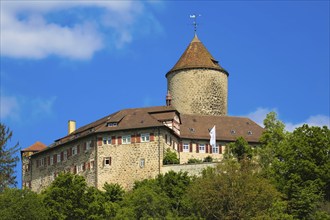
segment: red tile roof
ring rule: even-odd
[[[63,143],[93,133],[98,133],[134,129],[140,129],[154,127],[161,127],[166,126],[161,122],[173,119],[176,115],[181,119],[180,132],[180,138],[197,139],[209,139],[209,130],[216,124],[216,130],[217,140],[222,141],[235,141],[238,137],[242,136],[249,142],[259,142],[259,139],[264,129],[250,119],[242,117],[226,116],[211,116],[197,115],[181,114],[171,106],[157,106],[155,107],[125,109],[114,113],[78,129],[67,136],[57,140]],[[114,125],[111,123],[117,123]]]
[[[198,38],[196,34],[193,39],[186,49],[185,51],[178,61],[174,66],[166,75],[166,76],[170,73],[178,70],[196,68],[202,68],[213,69],[221,71],[227,74],[228,74],[227,71],[222,68],[219,64],[217,60],[216,61],[203,44]]]
[[[46,145],[38,141],[37,142],[27,148],[26,148],[20,151],[25,152],[36,152],[46,149],[47,147]]]

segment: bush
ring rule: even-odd
[[[202,160],[194,158],[190,158],[188,161],[188,164],[195,163],[202,163]]]
[[[177,156],[176,152],[171,151],[169,148],[168,148],[165,153],[164,157],[163,162],[164,165],[171,164],[179,164],[179,160]]]
[[[213,160],[214,159],[210,156],[208,156],[204,158],[203,162],[212,162]]]

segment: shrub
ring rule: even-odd
[[[202,163],[202,160],[194,158],[190,158],[188,161],[188,164],[195,163]]]
[[[212,162],[213,160],[214,159],[210,156],[208,156],[204,158],[203,162]]]
[[[168,148],[165,153],[164,157],[163,162],[164,165],[169,164],[179,164],[179,160],[177,156],[176,152],[171,151],[169,148]]]

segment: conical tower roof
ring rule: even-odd
[[[178,61],[174,66],[166,75],[170,73],[178,70],[187,69],[202,68],[218,70],[228,75],[227,71],[220,66],[218,62],[209,52],[203,44],[198,38],[196,34],[195,35],[193,39],[188,46],[183,54]]]

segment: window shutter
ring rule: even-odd
[[[86,151],[87,147],[87,143],[85,142],[84,141],[83,147],[83,151]]]
[[[219,154],[222,154],[222,147],[223,146],[219,145]]]
[[[150,133],[150,141],[154,141],[154,133]]]
[[[179,152],[183,152],[183,145],[180,141],[179,146]]]
[[[72,150],[73,149],[69,148],[67,150],[67,157],[68,159],[71,155]]]
[[[73,173],[76,174],[77,172],[77,166],[75,164]]]
[[[199,145],[200,144],[196,143],[196,153],[199,153]]]
[[[77,145],[77,154],[81,153],[80,152],[80,145]]]
[[[97,141],[97,145],[100,146],[102,145],[102,137],[98,137]]]
[[[90,170],[90,162],[88,162],[87,165],[87,169]]]
[[[135,135],[133,133],[131,136],[131,142],[132,144],[135,143]]]
[[[137,134],[136,137],[136,143],[140,143],[141,141],[140,134]]]
[[[118,143],[119,145],[122,144],[122,137],[120,136],[118,136]]]
[[[191,144],[190,142],[189,147],[189,151],[192,152],[193,152],[192,142]]]
[[[86,169],[86,163],[84,161],[82,169],[84,172]]]
[[[48,156],[47,159],[48,167],[50,164],[50,156]]]
[[[116,136],[113,136],[111,137],[112,145],[114,145],[116,144]]]
[[[64,159],[64,152],[62,150],[61,155],[61,161],[65,160]]]
[[[210,153],[212,153],[213,152],[212,145],[210,145]]]
[[[205,144],[205,150],[207,154],[209,152],[208,148],[209,150],[209,144]]]
[[[53,161],[55,165],[57,162],[57,154],[54,154],[53,157]]]

